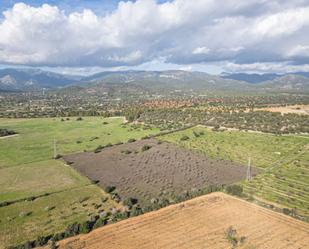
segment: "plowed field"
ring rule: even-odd
[[[211,185],[218,185],[234,183],[242,179],[246,176],[246,167],[239,164],[223,160],[210,159],[204,155],[184,149],[172,144],[164,142],[158,144],[158,141],[154,139],[147,139],[131,143],[106,148],[100,153],[87,152],[74,154],[65,156],[64,159],[68,162],[81,173],[92,180],[99,180],[99,183],[103,188],[110,185],[115,186],[121,197],[133,197],[138,199],[140,203],[148,204],[151,198],[162,196],[178,195],[185,191],[202,188]],[[149,150],[143,151],[143,146],[149,146]]]
[[[288,249],[309,248],[309,224],[302,222],[233,197],[220,193],[213,193],[174,205],[149,213],[100,228],[86,235],[77,236],[60,242],[59,249],[66,248],[77,249],[81,248],[94,249],[198,249],[212,248],[213,249],[223,249],[232,248],[232,244],[226,235],[226,230],[231,226],[237,231],[234,236],[238,242],[235,248],[266,249],[276,249],[281,248]],[[243,243],[239,243],[242,236]]]

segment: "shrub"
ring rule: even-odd
[[[43,209],[46,211],[50,211],[56,208],[55,206],[50,206],[52,207],[49,206],[47,206]]]
[[[195,137],[199,137],[201,135],[199,134],[195,131],[193,131],[193,134]]]
[[[57,249],[57,246],[54,238],[51,238],[49,242],[49,248],[52,249]]]
[[[95,223],[93,227],[94,229],[97,228],[101,227],[107,224],[108,218],[109,217],[100,217]]]
[[[235,230],[231,225],[225,232],[226,236],[226,237],[231,243],[234,247],[238,244],[238,240],[236,236],[237,234],[236,228]]]
[[[84,119],[81,117],[79,117],[75,120],[78,121],[82,121]]]
[[[84,222],[79,225],[79,233],[83,233],[84,234],[90,232],[90,231],[92,227],[91,223],[88,221],[86,221]]]
[[[66,236],[64,237],[69,237],[71,236],[78,235],[79,231],[79,224],[77,223],[72,223],[74,224],[70,224],[66,229],[64,235]]]
[[[122,150],[121,153],[126,154],[131,154],[133,152],[127,149],[126,150]]]
[[[97,184],[101,181],[99,180],[92,180],[91,183],[93,184]]]
[[[64,239],[65,238],[65,234],[62,232],[54,234],[53,238],[55,241],[59,241]]]
[[[132,207],[134,205],[138,203],[138,199],[134,198],[128,198],[123,201],[123,205],[126,206]]]
[[[221,128],[220,127],[219,125],[215,125],[212,129],[212,131],[217,131]]]
[[[94,151],[94,153],[98,153],[101,152],[101,151],[104,147],[101,145],[99,145]]]
[[[138,206],[133,206],[131,212],[130,211],[130,216],[137,216],[143,213],[141,208]]]
[[[1,204],[0,202],[0,207],[8,206],[10,203],[8,202],[2,202]]]
[[[33,213],[31,212],[21,212],[19,215],[19,217],[26,217],[31,215]]]
[[[0,137],[5,136],[7,136],[17,134],[16,132],[11,130],[6,129],[2,129],[1,127],[0,132]]]
[[[108,201],[108,197],[102,197],[101,199],[102,203],[104,203]]]
[[[36,199],[36,197],[32,196],[25,199],[28,201],[32,201]]]
[[[79,199],[79,203],[82,203],[90,199],[90,197],[84,197]]]
[[[142,152],[149,150],[151,147],[150,145],[144,145],[141,150],[142,150]]]
[[[59,159],[63,157],[61,154],[57,154],[54,158],[55,159]]]
[[[239,185],[230,185],[226,187],[226,189],[227,193],[233,195],[237,196],[241,196],[243,192],[243,187]]]
[[[112,198],[115,202],[119,203],[121,201],[121,197],[116,193],[115,192],[112,196]]]
[[[185,141],[191,139],[186,135],[182,136],[180,139],[181,141]]]
[[[104,190],[106,193],[111,193],[117,188],[114,186],[106,186]]]
[[[282,211],[284,214],[289,215],[291,214],[291,210],[287,208],[283,208]]]

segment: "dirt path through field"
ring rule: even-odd
[[[223,249],[232,248],[231,242],[226,238],[225,231],[231,226],[236,229],[236,237],[238,241],[243,237],[244,242],[234,248],[269,249],[302,249],[309,248],[309,224],[302,222],[233,197],[220,193],[213,193],[200,197],[156,211],[140,216],[132,218],[110,225],[95,230],[89,234],[71,238],[60,242],[59,249],[64,249],[68,248],[77,249],[81,248],[94,249],[201,249],[209,248],[216,249]]]
[[[0,139],[6,139],[19,136],[19,134],[12,134],[14,135],[2,136],[1,135]]]

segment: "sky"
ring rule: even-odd
[[[105,0],[27,0],[23,1],[7,0],[0,0],[0,68],[9,67],[35,67],[63,73],[80,74],[89,74],[101,71],[130,70],[164,70],[175,69],[206,72],[214,74],[225,72],[234,72],[283,73],[309,70],[309,0],[227,0],[223,1],[217,0],[145,0],[127,1]]]

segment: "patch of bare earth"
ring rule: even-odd
[[[238,242],[234,248],[275,249],[281,248],[288,249],[301,249],[308,248],[309,242],[309,224],[302,222],[233,197],[227,195],[222,193],[213,193],[208,195],[203,196],[136,217],[129,219],[97,229],[86,235],[77,236],[60,242],[58,248],[63,249],[67,248],[76,249],[82,248],[93,249],[203,249],[207,248],[218,249],[223,249],[232,248],[231,242],[226,235],[228,228],[232,226],[235,231]],[[238,239],[242,237],[242,244]]]
[[[258,111],[264,111],[275,112],[279,112],[283,114],[292,113],[296,114],[309,115],[309,105],[295,105],[291,106],[283,106],[273,107],[257,108],[253,110]]]
[[[210,185],[218,185],[234,183],[242,179],[246,176],[246,167],[227,161],[210,159],[203,155],[178,147],[175,145],[167,143],[158,144],[158,141],[154,139],[149,139],[106,148],[100,153],[91,152],[74,154],[65,156],[64,159],[76,169],[84,175],[93,180],[100,180],[99,184],[103,187],[110,186],[116,186],[117,190],[121,197],[132,197],[136,198],[141,202],[147,200],[147,202],[152,198],[160,196],[171,196],[195,189],[203,188]],[[150,149],[142,151],[143,146],[149,145]]]

